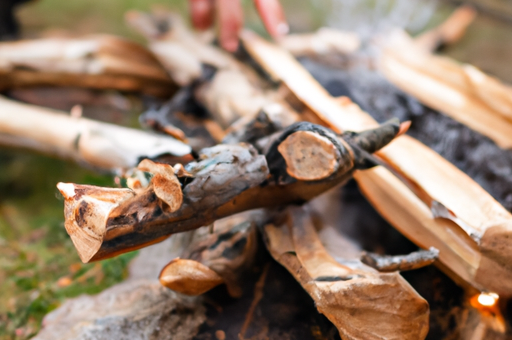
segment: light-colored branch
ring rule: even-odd
[[[445,114],[491,139],[499,146],[506,149],[512,148],[512,87],[502,83],[497,79],[487,75],[471,65],[458,63],[446,57],[433,55],[418,48],[413,40],[403,32],[397,31],[390,39],[380,61],[380,68],[388,80],[405,92],[417,98],[420,102]]]
[[[302,208],[288,208],[286,221],[282,226],[267,225],[264,230],[267,247],[274,258],[286,268],[312,297],[318,310],[328,318],[338,329],[343,339],[424,339],[428,331],[428,305],[398,273],[379,273],[365,265],[355,269],[340,264],[333,259],[323,246],[310,217]]]
[[[142,159],[147,157],[151,158],[166,154],[170,154],[179,157],[187,156],[192,150],[189,146],[170,137],[158,135],[138,130],[95,121],[83,118],[72,117],[66,113],[16,102],[0,96],[0,145],[22,147],[70,159],[89,166],[106,170],[125,170],[135,166]]]
[[[141,92],[158,96],[168,96],[175,92],[177,87],[153,54],[140,45],[113,36],[94,36],[79,39],[63,38],[32,40],[0,43],[0,91],[13,88],[21,88],[39,86],[69,86]]]
[[[435,247],[440,250],[440,264],[451,274],[458,277],[457,281],[468,286],[494,291],[507,296],[512,296],[512,283],[511,251],[512,215],[470,178],[440,156],[419,142],[407,136],[402,136],[378,153],[400,176],[406,180],[407,186],[386,168],[378,168],[358,173],[354,176],[367,197],[381,214],[400,231],[423,248]],[[251,55],[274,79],[282,82],[308,109],[308,114],[332,129],[358,131],[375,126],[375,121],[347,98],[341,100],[331,97],[289,53],[249,32],[243,32],[242,39],[245,47]],[[453,213],[464,225],[457,225],[451,219],[437,218],[430,212],[434,200]],[[476,241],[470,237],[474,230],[481,236]],[[429,65],[423,62],[422,68]],[[512,136],[512,129],[508,136]]]
[[[433,52],[442,46],[453,44],[460,40],[464,35],[469,25],[473,22],[477,15],[477,11],[470,5],[463,5],[456,9],[443,23],[436,27],[419,35],[415,39],[416,45],[426,51]]]

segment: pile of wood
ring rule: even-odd
[[[406,134],[411,123],[392,120],[380,124],[347,97],[332,97],[292,55],[357,54],[360,44],[355,34],[323,30],[311,35],[286,37],[279,45],[264,40],[249,30],[241,34],[242,49],[232,56],[214,45],[211,36],[196,34],[188,30],[177,16],[161,11],[150,13],[128,12],[127,21],[149,39],[148,48],[113,37],[88,37],[80,39],[54,39],[0,43],[0,90],[46,86],[65,86],[126,91],[170,99],[159,108],[149,109],[140,119],[153,132],[145,132],[81,118],[78,108],[71,115],[0,98],[0,144],[28,148],[72,159],[85,165],[117,174],[118,188],[108,188],[63,182],[57,185],[65,200],[65,226],[83,262],[98,261],[157,243],[171,236],[182,237],[183,253],[162,269],[159,282],[171,289],[187,295],[200,295],[224,283],[232,297],[242,296],[242,281],[262,247],[295,278],[313,300],[317,309],[335,325],[342,339],[425,339],[429,329],[429,305],[399,273],[434,263],[467,292],[467,305],[474,309],[478,325],[466,331],[475,339],[507,331],[500,307],[512,294],[512,214],[470,177],[422,143]],[[505,85],[470,66],[464,66],[431,54],[433,47],[456,40],[475,14],[465,7],[450,18],[448,22],[414,40],[400,32],[383,44],[382,55],[375,57],[386,78],[427,105],[449,115],[495,141],[497,147],[509,148],[511,141],[512,90]],[[337,215],[338,189],[353,177],[366,198],[387,221],[424,251],[402,256],[362,253],[360,244],[341,233],[332,217]]]

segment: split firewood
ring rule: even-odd
[[[444,46],[453,44],[461,39],[464,35],[469,25],[473,22],[477,15],[477,11],[470,5],[463,5],[458,8],[440,25],[432,29],[421,34],[415,38],[416,45],[426,51],[433,52]]]
[[[191,147],[171,137],[161,136],[138,130],[78,117],[73,117],[65,113],[16,102],[0,96],[0,145],[25,148],[36,151],[74,160],[90,167],[111,171],[126,170],[135,166],[142,158],[153,158],[167,154],[175,156],[176,160],[182,162],[186,159],[190,159]]]
[[[193,32],[188,29],[180,16],[160,8],[149,13],[145,13],[137,11],[130,11],[126,13],[125,18],[128,25],[135,29],[149,40],[149,48],[155,54],[171,75],[174,80],[181,86],[189,85],[195,80],[201,77],[203,70],[203,65],[208,65],[217,69],[221,69],[237,67],[235,59],[226,52],[208,44],[210,42],[202,39],[200,35]]]
[[[255,148],[247,144],[231,145],[220,145],[202,150],[198,161],[187,164],[181,182],[182,188],[179,192],[159,187],[175,181],[170,174],[174,171],[180,173],[168,165],[157,165],[158,173],[166,174],[162,181],[155,174],[155,170],[148,166],[149,160],[139,164],[139,170],[149,171],[153,176],[147,188],[129,189],[115,189],[81,185],[60,183],[58,187],[65,198],[65,225],[83,262],[99,260],[137,249],[162,240],[171,234],[191,230],[207,225],[220,218],[251,209],[280,206],[288,204],[305,202],[348,179],[355,169],[365,169],[375,165],[369,153],[386,145],[399,131],[399,124],[391,122],[378,128],[373,133],[365,132],[360,136],[379,136],[370,143],[354,133],[338,135],[323,127],[302,121],[284,130],[279,137],[271,143],[266,156],[258,154]],[[335,158],[327,163],[322,161],[323,155],[314,155],[305,150],[301,138],[306,138],[309,145],[322,149]],[[314,169],[315,175],[310,177],[304,175],[299,163],[304,161],[307,167],[311,167],[311,160],[316,160],[318,169]],[[284,149],[279,146],[289,139],[299,137],[297,144],[286,143]],[[370,145],[369,152],[364,149]]]
[[[215,120],[223,129],[227,129],[236,121],[244,117],[244,123],[254,119],[260,110],[271,105],[276,111],[276,106],[289,117],[294,117],[293,111],[273,89],[268,90],[269,84],[256,73],[252,68],[236,59],[231,55],[219,48],[205,43],[199,35],[187,29],[179,16],[165,11],[154,12],[150,14],[132,11],[126,14],[127,22],[144,35],[149,41],[149,47],[159,59],[169,72],[174,80],[181,85],[190,87],[189,92],[196,100],[204,106]],[[163,31],[158,28],[165,27]]]
[[[417,47],[414,41],[403,32],[397,31],[390,38],[381,58],[380,65],[382,71],[389,81],[407,93],[412,95],[424,104],[445,114],[491,139],[499,146],[506,149],[512,148],[512,87],[502,83],[497,79],[487,75],[475,67],[467,64],[461,64],[446,57],[433,55]]]
[[[322,27],[316,33],[302,34],[289,34],[279,39],[279,44],[285,49],[295,56],[321,55],[338,54],[343,55],[353,53],[358,50],[361,44],[358,35],[352,32],[347,32],[325,27]]]
[[[310,216],[301,208],[288,208],[285,222],[280,226],[268,225],[263,229],[267,247],[274,258],[286,268],[312,297],[319,312],[325,315],[338,329],[343,339],[424,339],[428,332],[428,320],[429,310],[428,305],[398,273],[379,273],[367,266],[354,269],[336,262],[325,249],[320,241]]]
[[[355,174],[355,178],[366,196],[378,211],[392,224],[414,242],[424,249],[434,247],[440,251],[440,265],[460,283],[481,290],[493,291],[506,296],[512,295],[512,273],[509,235],[512,231],[512,215],[474,181],[432,150],[410,137],[402,136],[393,143],[377,153],[395,174],[384,168],[380,167]],[[243,32],[242,39],[245,47],[254,59],[275,79],[281,81],[306,108],[304,118],[310,118],[339,132],[343,130],[360,131],[376,125],[375,121],[347,98],[338,100],[330,96],[294,58],[283,50],[250,32]],[[445,207],[445,213],[441,215],[431,212],[435,205]],[[401,180],[394,175],[398,173]]]
[[[63,86],[84,87],[98,89],[113,89],[122,91],[139,92],[161,97],[172,95],[176,91],[177,87],[153,54],[138,44],[116,37],[103,35],[72,39],[58,38],[21,41],[0,43],[0,91],[13,88],[21,88],[41,86]]]
[[[200,295],[220,284],[225,283],[230,294],[235,297],[241,296],[242,292],[240,280],[254,260],[257,248],[257,231],[258,221],[263,221],[266,217],[265,212],[258,210],[239,214],[213,222],[213,232],[205,228],[195,230],[181,257],[173,260],[163,269],[160,275],[160,282],[168,288],[187,295]]]

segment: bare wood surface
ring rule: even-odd
[[[508,235],[512,230],[512,216],[473,180],[427,147],[407,136],[403,136],[377,154],[388,162],[406,179],[409,186],[405,185],[386,169],[375,169],[359,173],[355,177],[359,184],[364,186],[363,181],[371,181],[375,186],[364,190],[367,197],[379,211],[396,227],[411,239],[424,248],[435,247],[441,251],[440,259],[442,264],[451,274],[456,273],[460,281],[481,289],[492,289],[504,295],[512,295],[512,288],[508,284],[512,269],[508,264],[512,257],[510,245],[506,246]],[[329,95],[293,57],[278,47],[267,42],[250,32],[243,32],[242,39],[244,45],[253,58],[274,78],[283,82],[296,97],[300,100],[326,125],[338,130],[349,130],[358,131],[376,125],[375,121],[347,98],[338,101]],[[453,223],[450,228],[459,231],[451,232],[447,240],[442,234],[435,236],[446,226],[432,227],[438,223],[447,224],[443,219],[434,219],[429,208],[433,200],[439,202],[467,225],[480,232],[482,236],[478,245],[469,235],[467,229]],[[405,205],[399,214],[387,214],[394,208],[389,206],[393,200],[398,206]],[[420,220],[406,212],[409,205],[416,206],[419,216],[423,216]],[[414,218],[417,229],[412,227],[407,218]],[[431,234],[432,238],[426,241],[424,234]],[[500,277],[500,280],[490,280],[489,277]],[[459,204],[458,199],[463,199],[464,204]]]
[[[322,245],[309,216],[300,208],[289,208],[287,220],[282,226],[267,225],[264,229],[268,248],[273,257],[286,268],[312,297],[319,311],[328,317],[337,327],[341,337],[345,339],[424,339],[428,331],[428,305],[398,273],[382,274],[370,269],[352,269],[337,262],[330,256]]]
[[[164,154],[169,154],[179,157],[188,155],[192,150],[189,146],[171,137],[158,135],[138,130],[95,121],[83,118],[72,117],[65,113],[16,102],[0,96],[0,144],[7,146],[22,147],[70,159],[89,166],[113,171],[126,169],[136,166],[140,159],[148,157],[152,158]]]
[[[177,87],[153,54],[138,44],[119,38],[106,36],[94,36],[77,39],[57,38],[0,43],[0,90],[39,86],[64,86],[85,87],[97,89],[114,89],[124,91],[136,91],[158,96],[168,96],[174,93]]]

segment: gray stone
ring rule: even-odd
[[[181,296],[161,286],[157,280],[135,279],[114,286],[95,296],[84,295],[67,301],[60,307],[46,316],[43,321],[43,328],[33,340],[103,340],[112,339],[125,340],[191,339],[198,331],[200,325],[206,320],[205,309],[200,299]]]

